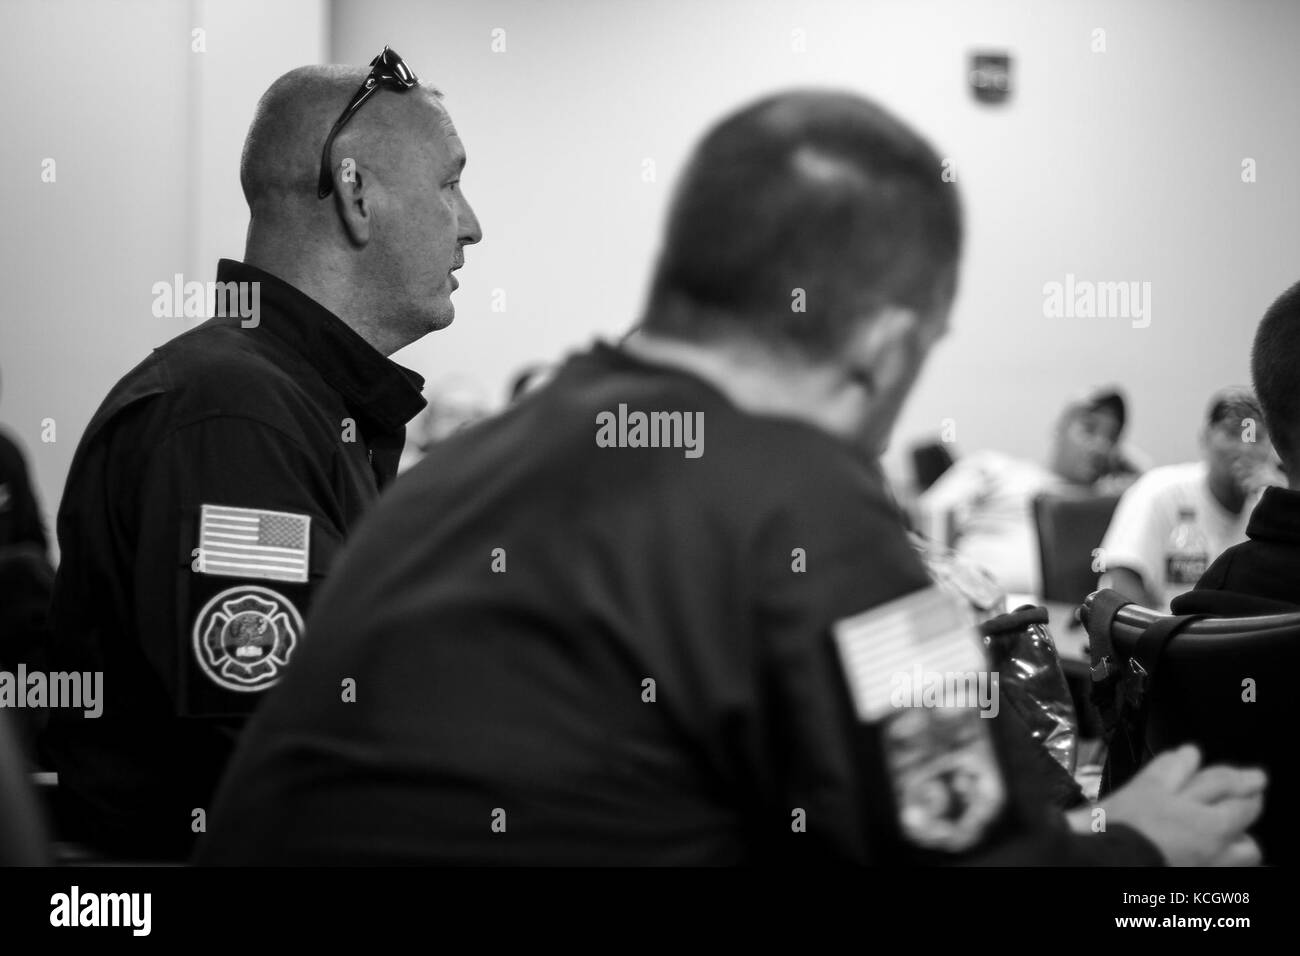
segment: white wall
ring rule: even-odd
[[[421,76],[442,87],[471,159],[462,185],[481,217],[486,239],[468,252],[454,324],[398,356],[427,374],[472,372],[498,392],[519,365],[625,329],[638,313],[671,186],[693,141],[723,112],[766,91],[795,84],[846,86],[881,100],[929,136],[942,156],[955,158],[968,215],[969,242],[953,333],[935,355],[901,422],[891,462],[910,438],[938,432],[942,418],[955,418],[959,448],[997,447],[1032,457],[1041,453],[1056,410],[1068,392],[1105,379],[1123,383],[1132,395],[1132,440],[1161,463],[1195,456],[1195,429],[1209,391],[1221,384],[1248,381],[1249,337],[1266,304],[1299,276],[1300,193],[1293,185],[1300,149],[1295,43],[1300,36],[1300,4],[1283,0],[1149,0],[1130,2],[826,0],[815,2],[573,0],[569,2],[333,0],[333,59],[364,63],[387,41]],[[1099,281],[1138,280],[1152,283],[1151,325],[1140,330],[1124,319],[1044,319],[1042,286],[1067,274]],[[966,86],[967,54],[986,45],[1013,53],[1015,93],[1005,108],[978,106]],[[1242,158],[1258,161],[1258,183],[1240,182]],[[506,290],[507,312],[491,311],[493,289]],[[506,52],[491,52],[493,29],[505,29]],[[791,52],[795,29],[805,30],[807,53]],[[1105,29],[1106,53],[1091,52],[1096,27]],[[658,166],[654,184],[641,181],[644,158]]]
[[[0,38],[0,127],[3,131],[0,172],[10,206],[0,263],[5,299],[0,309],[0,421],[16,433],[28,452],[50,528],[77,441],[94,410],[117,379],[161,343],[194,324],[191,320],[153,318],[151,286],[178,273],[203,282],[213,278],[218,256],[242,257],[247,218],[237,179],[242,142],[257,99],[274,78],[293,66],[323,59],[327,13],[323,0],[192,0],[62,0],[5,0]],[[42,160],[54,158],[56,181],[41,182]],[[55,442],[42,442],[42,421],[53,418]],[[193,52],[194,28],[205,29],[205,52]]]

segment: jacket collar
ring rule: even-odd
[[[349,405],[387,431],[401,430],[427,404],[422,396],[424,378],[381,354],[338,317],[292,285],[256,267],[228,259],[220,259],[216,276],[219,282],[259,282],[259,326],[300,354]]]
[[[1253,511],[1247,527],[1247,534],[1252,539],[1268,539],[1289,542],[1300,542],[1300,492],[1278,487],[1268,487]]]

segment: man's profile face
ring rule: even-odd
[[[1244,492],[1249,474],[1270,464],[1273,458],[1273,448],[1261,423],[1256,422],[1254,428],[1249,428],[1241,415],[1229,413],[1204,429],[1202,440],[1204,453],[1211,480],[1222,484],[1233,483]]]
[[[464,264],[463,247],[481,240],[480,225],[461,188],[460,179],[466,159],[465,149],[445,110],[430,100],[431,110],[422,110],[420,133],[410,151],[410,159],[390,191],[386,205],[383,254],[391,259],[400,286],[402,302],[393,303],[402,320],[410,323],[413,339],[451,324],[455,314],[451,296],[460,283],[452,273]]]
[[[1092,484],[1106,472],[1118,440],[1121,425],[1116,415],[1107,408],[1085,409],[1069,413],[1058,432],[1056,462],[1058,474],[1070,481],[1079,484]]]

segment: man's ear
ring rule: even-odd
[[[334,169],[334,201],[343,227],[350,241],[359,248],[367,245],[370,240],[373,221],[373,198],[369,193],[374,180],[370,171],[350,160],[346,160]]]
[[[881,390],[890,388],[899,378],[907,376],[911,368],[913,351],[920,347],[917,332],[918,314],[910,309],[889,305],[857,323],[842,356],[849,378],[863,387],[872,398]]]

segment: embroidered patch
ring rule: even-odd
[[[886,759],[891,773],[903,834],[918,846],[955,853],[966,850],[979,841],[1004,808],[1005,794],[1001,772],[985,723],[968,711],[909,709],[886,721],[882,729]]]
[[[287,598],[268,588],[254,585],[245,585],[223,591],[208,601],[195,619],[193,641],[196,658],[203,672],[222,688],[239,692],[255,692],[264,690],[275,684],[303,633],[303,623],[299,612]]]
[[[987,666],[972,612],[944,590],[931,586],[833,624],[833,633],[859,718],[867,722],[875,722],[897,711],[896,690],[901,678],[919,672],[925,674],[967,673],[985,670]]]
[[[299,582],[308,581],[310,516],[293,513],[202,504],[198,554],[194,567],[198,572],[211,575]]]
[[[835,622],[832,630],[858,718],[877,727],[898,808],[900,829],[913,844],[931,849],[959,853],[978,842],[1005,806],[1003,775],[984,718],[997,714],[997,685],[989,673],[969,607],[934,585],[855,616]]]

